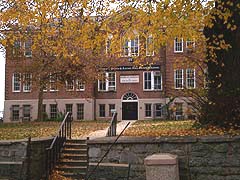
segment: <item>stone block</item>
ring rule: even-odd
[[[178,160],[176,155],[174,155],[166,153],[161,153],[163,154],[156,154],[149,156],[146,158],[145,158],[144,162],[146,170],[146,180],[179,180],[179,175]]]

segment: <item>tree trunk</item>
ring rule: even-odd
[[[43,89],[44,88],[40,87],[38,97],[38,112],[37,117],[38,121],[43,121]]]

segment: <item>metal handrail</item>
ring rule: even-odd
[[[58,131],[51,144],[47,149],[46,147],[46,178],[45,178],[46,180],[49,179],[49,175],[50,175],[53,169],[58,161],[59,160],[61,151],[67,138],[71,139],[71,121],[72,123],[71,113],[69,112],[67,112],[60,126]]]
[[[116,133],[117,125],[117,112],[114,112],[110,125],[107,132],[107,136],[116,136],[116,135],[117,131]]]
[[[106,152],[102,157],[93,170],[87,175],[86,180],[90,180],[88,179],[94,174],[96,170],[99,166],[100,164],[103,160],[108,154],[112,148],[113,146],[114,145],[115,145],[118,140],[122,135],[123,133],[129,125],[130,123],[129,121],[127,124],[121,132],[117,137],[115,140],[110,146]],[[128,171],[128,175],[129,177],[129,173]]]

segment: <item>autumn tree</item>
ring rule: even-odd
[[[208,86],[209,88],[207,96],[209,102],[203,105],[204,113],[201,119],[201,123],[206,124],[212,124],[220,126],[229,126],[233,124],[240,125],[240,79],[239,81],[240,73],[239,69],[240,63],[240,1],[235,1],[229,0],[227,1],[219,0],[215,2],[215,8],[213,8],[211,13],[210,20],[206,25],[204,33],[207,39],[207,56],[208,78],[209,79]]]
[[[80,1],[52,0],[40,1],[36,0],[21,0],[17,1],[13,0],[2,0],[0,12],[1,46],[6,48],[10,54],[11,63],[15,63],[16,71],[24,73],[31,74],[31,80],[33,83],[33,88],[38,91],[38,119],[42,121],[42,111],[43,93],[45,89],[57,90],[57,85],[65,85],[65,81],[76,78],[80,81],[84,82],[89,79],[93,80],[97,75],[96,68],[101,66],[105,59],[102,56],[102,45],[105,44],[105,34],[101,29],[103,18],[98,17],[106,17],[110,4],[106,1]]]

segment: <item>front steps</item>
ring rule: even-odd
[[[86,176],[88,164],[88,151],[86,141],[86,139],[82,139],[76,140],[78,139],[74,139],[72,140],[67,140],[67,141],[61,154],[61,157],[56,167],[56,169],[62,176],[73,179],[81,180],[85,178]]]

